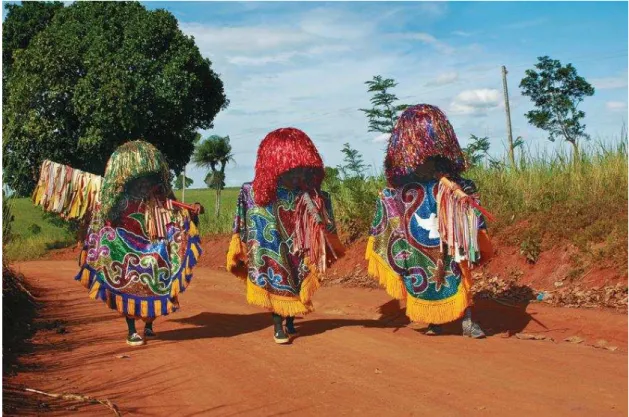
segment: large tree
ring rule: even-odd
[[[221,192],[225,186],[225,170],[227,163],[233,160],[232,148],[230,142],[229,136],[224,136],[212,135],[197,145],[193,158],[194,163],[198,166],[211,169],[206,176],[205,181],[209,188],[216,190],[215,216],[218,216],[220,212],[220,202]]]
[[[579,139],[590,139],[585,132],[586,125],[581,122],[585,115],[582,110],[578,110],[578,106],[585,97],[594,95],[595,90],[585,79],[577,74],[576,68],[569,63],[565,67],[558,61],[545,56],[539,57],[534,69],[527,70],[520,84],[523,96],[528,96],[533,102],[537,109],[529,111],[526,115],[529,123],[548,132],[550,141],[554,141],[558,137],[562,138],[573,146],[575,160],[579,153],[578,143]]]
[[[3,155],[5,182],[22,194],[30,192],[34,186],[42,159],[49,159],[102,175],[106,162],[114,149],[128,140],[143,139],[155,144],[164,154],[172,169],[179,174],[193,153],[197,129],[210,129],[215,115],[228,104],[220,78],[213,72],[210,61],[202,57],[193,39],[182,33],[173,15],[164,10],[149,11],[137,2],[77,2],[56,12],[50,23],[30,40],[27,47],[13,52],[13,63],[6,82],[10,92],[7,102],[3,107]]]
[[[6,11],[6,18],[3,24],[2,43],[3,98],[3,102],[8,98],[7,77],[11,72],[13,61],[13,56],[16,51],[26,48],[35,35],[47,27],[56,13],[63,8],[63,3],[59,2],[25,2],[21,4],[8,4],[4,6]]]
[[[366,114],[369,121],[369,132],[379,132],[387,134],[391,134],[397,121],[398,114],[409,106],[404,104],[396,104],[398,98],[393,94],[388,91],[398,85],[394,80],[389,78],[385,79],[382,76],[378,75],[371,80],[364,83],[369,87],[367,92],[374,93],[370,101],[373,107],[370,109],[359,109]]]

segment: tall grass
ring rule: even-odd
[[[584,150],[576,162],[572,161],[571,156],[562,151],[551,153],[545,152],[534,154],[522,152],[517,164],[517,170],[492,168],[488,166],[473,167],[466,175],[480,186],[486,205],[496,212],[501,220],[507,220],[514,215],[518,216],[551,210],[559,204],[574,203],[581,205],[590,205],[597,202],[602,204],[627,202],[627,151],[626,144],[622,143],[612,148],[601,145]]]
[[[484,205],[495,215],[497,220],[493,225],[494,234],[502,234],[507,243],[522,245],[531,244],[540,246],[540,251],[565,240],[579,247],[579,256],[606,263],[625,267],[627,263],[627,175],[628,165],[626,141],[613,146],[595,144],[583,149],[578,160],[573,161],[570,155],[562,151],[537,153],[523,152],[518,161],[517,170],[491,168],[487,166],[475,167],[466,174],[479,185]],[[514,231],[511,226],[519,225],[523,226]]]

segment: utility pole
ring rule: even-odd
[[[512,167],[514,168],[516,167],[515,163],[514,148],[512,133],[512,129],[511,122],[509,100],[508,94],[507,79],[507,70],[505,66],[502,66],[502,71],[503,87],[505,106],[507,126],[507,130],[509,147],[509,157]]]
[[[185,197],[186,179],[186,170],[185,165],[183,170],[182,189],[182,203],[185,203]]]

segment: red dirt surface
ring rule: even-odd
[[[494,257],[485,270],[489,275],[498,275],[506,279],[513,277],[518,277],[518,284],[527,285],[537,289],[555,289],[555,282],[560,282],[564,285],[577,284],[584,288],[601,287],[607,285],[613,285],[627,282],[627,274],[621,274],[611,268],[593,268],[587,271],[584,275],[572,281],[567,278],[572,270],[570,259],[577,249],[569,246],[555,248],[542,252],[535,264],[527,263],[524,257],[519,252],[518,248],[496,244]]]
[[[309,416],[357,414],[368,416],[395,415],[484,416],[490,415],[627,416],[627,315],[604,310],[561,309],[535,304],[516,309],[485,301],[477,304],[478,318],[490,336],[485,340],[473,340],[459,336],[459,323],[447,327],[445,336],[431,338],[420,333],[421,325],[408,325],[397,305],[381,290],[333,287],[321,288],[314,298],[316,312],[296,322],[301,335],[286,347],[273,344],[270,314],[246,304],[242,282],[226,273],[212,268],[196,268],[192,285],[181,298],[182,310],[155,323],[158,338],[137,349],[125,345],[125,322],[101,303],[88,299],[85,289],[71,279],[78,270],[74,261],[37,261],[16,265],[39,295],[43,308],[40,321],[64,320],[62,332],[59,327],[39,331],[34,337],[32,352],[22,358],[24,370],[16,377],[5,379],[5,387],[15,390],[24,386],[51,392],[69,392],[113,400],[125,416],[266,416],[282,414]],[[69,403],[29,394],[24,403],[5,401],[5,407],[13,407],[7,415],[110,416],[114,414],[100,405]],[[507,335],[523,332],[552,337],[555,341],[521,340]],[[589,347],[601,338],[620,349],[613,351]],[[586,339],[581,345],[562,341],[571,335]]]

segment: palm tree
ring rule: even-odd
[[[234,161],[229,136],[224,136],[212,135],[205,140],[197,144],[193,157],[193,162],[198,166],[206,168],[210,168],[205,180],[208,187],[216,190],[216,196],[215,215],[218,216],[220,211],[220,197],[222,189],[225,187],[225,167],[230,161]]]

